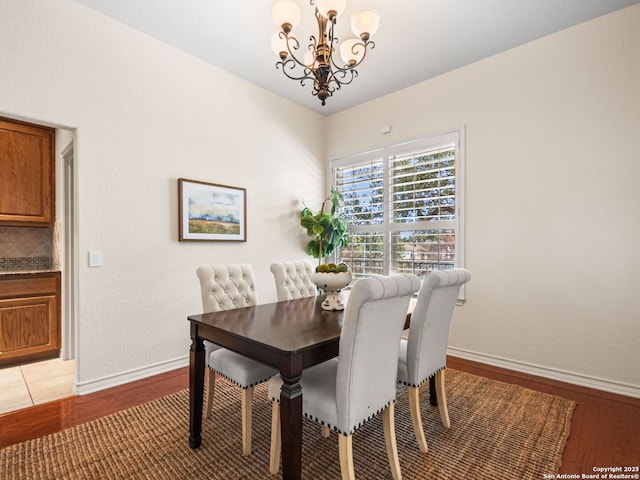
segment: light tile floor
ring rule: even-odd
[[[75,361],[64,361],[59,358],[30,363],[18,366],[0,368],[0,414],[73,395],[72,391],[74,379]]]

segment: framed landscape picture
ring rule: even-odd
[[[179,183],[179,241],[246,241],[246,189],[180,178]]]

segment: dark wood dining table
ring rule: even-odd
[[[343,311],[322,311],[320,296],[301,299],[272,303],[237,309],[189,316],[191,337],[189,381],[190,411],[190,428],[189,445],[194,449],[201,445],[205,360],[204,339],[212,342],[278,369],[283,381],[280,399],[283,479],[301,479],[302,433],[302,390],[299,381],[305,369],[337,356],[343,316]]]
[[[326,311],[321,309],[321,297],[319,296],[189,316],[191,336],[189,380],[190,412],[190,428],[189,445],[194,449],[201,445],[203,395],[204,391],[205,356],[204,339],[212,342],[278,369],[283,381],[280,398],[283,480],[300,479],[302,467],[302,390],[299,381],[305,369],[337,356],[344,311]],[[430,378],[431,403],[436,406],[434,381]],[[414,304],[412,301],[407,317],[407,327]],[[349,292],[344,292],[346,303]]]

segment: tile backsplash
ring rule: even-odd
[[[0,271],[29,270],[46,270],[52,267],[53,259],[52,250],[53,228],[18,227],[4,226],[0,226]]]

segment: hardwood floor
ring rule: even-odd
[[[638,467],[640,461],[640,400],[524,374],[456,358],[449,357],[448,366],[452,368],[574,400],[578,404],[574,412],[571,433],[564,452],[560,474],[594,474],[595,467]],[[92,394],[67,398],[0,415],[0,448],[55,432],[188,388],[188,368],[182,368],[177,370]]]
[[[91,394],[80,396],[73,396],[0,415],[0,448],[56,432],[171,394],[188,387],[188,369],[187,367]]]

